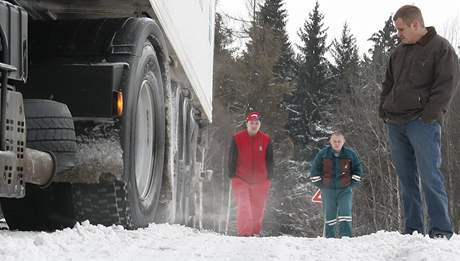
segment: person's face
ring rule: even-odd
[[[334,151],[340,152],[345,142],[345,138],[341,135],[332,135],[330,139],[330,144]]]
[[[419,21],[415,20],[408,25],[408,24],[403,21],[403,19],[399,18],[394,22],[394,24],[398,32],[398,36],[403,44],[413,44],[417,42],[420,38],[420,31],[421,27]]]
[[[251,134],[256,134],[259,130],[261,125],[260,120],[251,120],[247,122],[247,131]]]

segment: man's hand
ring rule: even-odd
[[[436,114],[433,115],[424,111],[421,116],[420,118],[424,123],[429,124],[430,124],[436,121],[441,118],[441,116]]]
[[[361,185],[361,182],[360,181],[352,180],[350,187],[353,188],[354,188]]]

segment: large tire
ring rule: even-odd
[[[145,226],[154,221],[159,199],[165,159],[166,123],[163,86],[157,57],[154,48],[150,42],[146,40],[138,66],[136,76],[137,80],[128,92],[127,99],[127,107],[124,119],[122,137],[123,141],[124,159],[125,169],[124,174],[128,192],[128,201],[131,217],[133,222],[136,227]]]
[[[34,149],[53,152],[58,162],[57,169],[57,174],[74,166],[76,162],[75,158],[77,149],[75,132],[73,120],[70,111],[66,105],[52,100],[30,99],[25,99],[24,103],[27,128],[27,147]]]
[[[2,198],[1,203],[5,218],[10,229],[15,230],[53,230],[71,226],[76,223],[74,221],[71,200],[71,188],[70,184],[53,184],[47,188],[43,189],[36,185],[30,184],[26,184],[26,196],[21,199],[14,199]],[[25,100],[24,104],[26,120],[27,136],[27,147],[40,150],[53,152],[57,160],[57,168],[58,172],[72,167],[75,163],[76,146],[74,126],[70,112],[65,104],[49,100]]]
[[[130,73],[127,88],[123,90],[125,103],[123,115],[121,121],[120,140],[123,151],[123,176],[121,180],[96,184],[85,184],[73,185],[76,212],[78,221],[88,220],[92,223],[107,225],[118,224],[131,229],[145,226],[154,221],[159,200],[165,157],[165,139],[166,124],[163,86],[159,63],[152,43],[149,38],[148,31],[144,31],[146,34],[138,56],[130,61]]]

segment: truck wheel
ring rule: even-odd
[[[71,184],[55,183],[44,189],[32,184],[26,184],[26,196],[21,199],[17,199],[1,198],[1,204],[5,218],[10,229],[15,230],[53,230],[75,225],[75,221],[73,217],[71,201]],[[27,147],[39,150],[53,152],[57,160],[57,168],[58,172],[72,167],[75,163],[76,146],[74,126],[71,114],[66,105],[61,103],[49,100],[24,100],[27,134]]]
[[[123,151],[123,176],[121,180],[111,181],[104,181],[99,184],[73,184],[73,191],[77,220],[81,221],[88,220],[92,223],[107,225],[120,224],[127,228],[133,228],[144,227],[154,221],[159,200],[164,165],[165,145],[165,111],[163,87],[160,69],[155,50],[148,38],[143,46],[140,56],[133,59],[130,63],[131,70],[129,84],[123,93],[125,106],[121,121],[120,140]]]
[[[76,149],[77,151],[75,131],[73,120],[70,111],[66,105],[52,100],[32,99],[25,99],[24,103],[27,128],[27,147],[34,149],[53,152],[58,162],[57,169],[57,174],[74,166],[76,162]]]
[[[151,43],[147,41],[144,46],[141,57],[139,60],[134,85],[128,90],[127,101],[127,109],[123,121],[122,138],[123,149],[125,154],[124,159],[125,169],[124,176],[127,183],[128,195],[128,199],[132,217],[135,226],[146,226],[154,220],[159,199],[162,179],[164,169],[165,143],[166,139],[165,134],[165,111],[163,87],[160,70],[155,51]]]

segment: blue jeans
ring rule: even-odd
[[[422,185],[430,221],[429,234],[432,235],[441,234],[452,235],[452,226],[448,211],[448,199],[444,184],[444,178],[440,170],[441,164],[441,128],[440,124],[436,122],[430,123],[425,123],[420,118],[401,125],[393,124],[387,124],[389,132],[389,136],[392,158],[396,168],[396,173],[400,181],[404,210],[405,233],[410,234],[415,231],[425,234],[423,219],[423,213],[419,183],[419,177]]]

